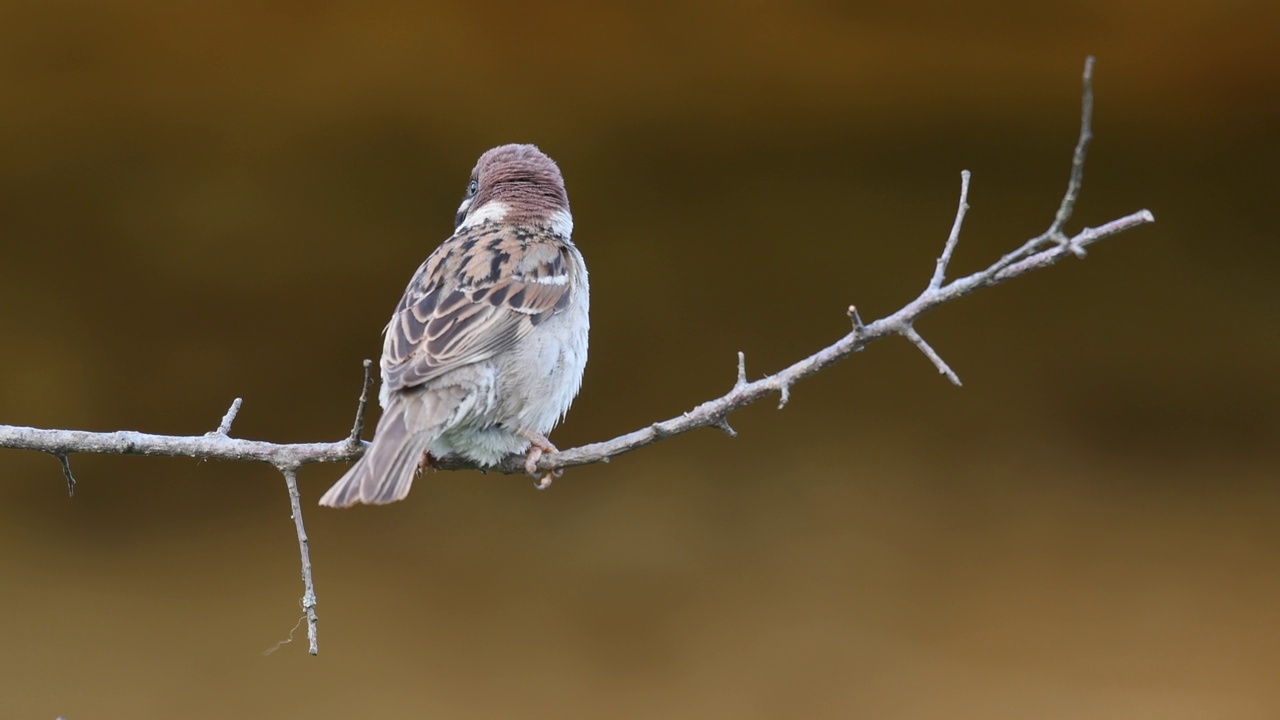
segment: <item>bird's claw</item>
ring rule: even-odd
[[[541,475],[538,470],[538,464],[543,455],[548,452],[558,452],[557,448],[541,434],[531,431],[522,431],[523,435],[530,440],[530,445],[525,458],[524,468],[529,475],[538,479],[534,486],[541,491],[550,486],[554,478],[561,474],[563,470],[553,470]]]

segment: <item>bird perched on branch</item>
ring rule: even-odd
[[[512,454],[525,453],[525,468],[536,477],[540,455],[557,450],[545,437],[567,411],[580,387],[588,350],[589,298],[587,268],[571,237],[573,223],[562,176],[555,162],[533,145],[505,145],[488,150],[478,159],[456,217],[455,232],[418,267],[386,329],[381,365],[381,418],[366,454],[319,500],[322,506],[347,507],[357,503],[384,504],[405,498],[417,471],[432,456],[458,455],[480,465],[493,465]]]

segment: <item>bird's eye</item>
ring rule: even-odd
[[[467,193],[469,197],[474,197],[478,191],[478,180],[472,179],[469,184]]]

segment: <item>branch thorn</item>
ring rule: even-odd
[[[737,437],[737,432],[732,428],[727,419],[727,417],[722,417],[713,424],[733,439]]]
[[[216,435],[228,437],[232,424],[236,418],[242,406],[242,398],[237,397],[233,401],[221,420],[218,427],[207,435]]]
[[[900,332],[910,341],[933,363],[940,373],[946,377],[956,386],[963,386],[957,375],[940,356],[923,338],[915,329],[913,325],[908,324]]]
[[[740,351],[737,354],[738,361],[737,368],[737,376],[734,388],[736,390],[740,389],[747,384],[745,362],[745,353]]]
[[[54,455],[60,463],[64,476],[66,480],[69,497],[74,497],[76,482],[69,463],[69,459],[66,454],[56,453]]]
[[[865,326],[855,305],[850,305],[847,310],[847,315],[851,321],[855,334],[860,334],[865,330]]]

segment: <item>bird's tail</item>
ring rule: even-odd
[[[378,424],[373,441],[355,465],[323,495],[318,504],[342,509],[358,503],[384,504],[404,499],[408,494],[424,454],[440,432],[440,424],[430,422],[426,429],[410,428],[407,421],[405,402],[393,402],[383,414]]]

